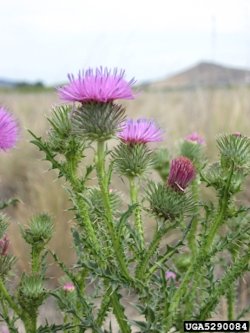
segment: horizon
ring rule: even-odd
[[[142,84],[153,83],[164,80],[167,80],[179,74],[181,74],[188,70],[192,69],[202,64],[206,64],[212,66],[218,66],[223,67],[227,69],[237,70],[250,71],[250,68],[242,67],[238,66],[230,65],[223,63],[216,62],[205,60],[201,60],[199,61],[191,64],[172,73],[169,73],[160,77],[149,79],[142,80],[140,81],[136,80],[136,83]],[[66,79],[65,82],[58,82],[50,84],[45,84],[47,83],[43,81],[38,79],[38,80],[18,79],[13,78],[3,77],[0,76],[0,84],[3,83],[16,85],[14,84],[23,84],[34,85],[40,83],[45,87],[55,87],[66,83]]]

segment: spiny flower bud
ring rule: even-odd
[[[29,276],[25,274],[21,277],[21,281],[18,290],[18,296],[19,304],[30,314],[28,315],[34,316],[37,312],[38,307],[41,305],[47,296],[47,293],[43,286],[43,281],[41,277],[36,275],[33,275]]]
[[[195,174],[196,174],[194,166],[190,159],[187,158],[183,156],[181,156],[171,161],[169,176],[167,182],[169,186],[179,192],[184,192],[184,191],[191,181],[195,178]]]
[[[147,172],[153,165],[153,158],[151,150],[144,144],[135,144],[129,145],[125,143],[121,142],[112,152],[112,157],[114,160],[114,166],[118,173],[127,177],[141,176]]]
[[[153,152],[153,165],[154,169],[158,172],[164,182],[167,177],[169,172],[169,161],[170,161],[169,157],[169,153],[167,149],[165,148],[159,148]]]
[[[151,212],[155,215],[166,220],[175,220],[184,215],[189,215],[193,211],[195,204],[192,199],[192,196],[187,193],[183,193],[178,191],[173,190],[172,188],[163,184],[157,184],[150,182],[146,190],[147,198],[149,202]]]
[[[33,246],[37,246],[42,248],[47,242],[51,239],[53,231],[53,223],[49,215],[45,214],[40,214],[32,218],[31,222],[28,228],[24,229],[21,229],[23,237],[27,243]]]
[[[72,126],[73,133],[80,137],[86,138],[92,141],[94,140],[103,141],[108,140],[115,136],[117,132],[121,130],[123,121],[125,120],[125,109],[121,105],[110,102],[105,103],[95,102],[89,102],[83,104],[77,108],[75,108],[71,114],[71,118]]]
[[[0,255],[5,256],[7,255],[8,250],[10,241],[9,240],[7,236],[8,235],[4,235],[2,239],[0,239]]]
[[[229,169],[232,163],[238,167],[244,167],[249,168],[250,160],[250,138],[243,136],[239,133],[235,133],[227,135],[222,135],[217,139],[217,143],[221,156],[221,164],[224,169]]]

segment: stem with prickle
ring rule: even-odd
[[[108,185],[108,181],[105,170],[105,158],[104,145],[104,141],[97,141],[97,147],[96,166],[99,184],[101,190],[103,201],[104,206],[105,218],[109,234],[110,235],[115,255],[118,263],[123,275],[129,279],[131,279],[129,273],[128,269],[123,256],[123,252],[121,248],[119,240],[116,236],[115,229],[113,223],[113,218],[111,206],[109,196]]]
[[[135,227],[138,235],[140,246],[140,250],[143,251],[145,247],[144,234],[142,222],[141,213],[141,208],[138,201],[138,190],[136,184],[136,177],[129,177],[130,191],[131,204],[137,204],[137,205],[135,209]]]
[[[108,187],[108,179],[105,170],[105,160],[104,141],[98,141],[97,146],[96,167],[100,189],[101,189],[104,207],[105,216],[106,218],[107,228],[110,235],[115,255],[121,271],[124,276],[130,280],[131,280],[128,269],[123,256],[123,252],[121,248],[120,243],[116,235],[115,230],[113,223],[113,216],[110,201]],[[111,300],[114,313],[118,322],[122,333],[130,333],[131,330],[127,322],[123,307],[121,306],[117,292],[113,292],[111,296]]]
[[[189,283],[193,275],[196,271],[200,271],[203,267],[203,264],[207,258],[217,232],[222,223],[223,223],[227,208],[230,194],[230,187],[234,170],[234,163],[232,163],[227,181],[220,202],[219,211],[216,218],[209,231],[206,240],[201,248],[199,253],[195,257],[190,267],[186,273],[180,285],[173,296],[169,309],[169,316],[164,320],[165,330],[168,331],[172,327],[175,314],[180,302],[182,297],[186,291]]]

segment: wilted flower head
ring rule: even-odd
[[[0,149],[2,150],[6,150],[10,149],[14,147],[17,141],[19,129],[16,121],[12,115],[3,107],[0,107]]]
[[[90,68],[85,71],[80,72],[76,78],[73,74],[67,74],[70,82],[66,85],[58,89],[59,96],[62,100],[72,102],[80,102],[84,103],[93,101],[106,103],[118,99],[133,99],[134,95],[131,87],[135,82],[134,78],[127,82],[124,78],[126,72],[123,70],[118,71],[117,67],[113,71],[107,68],[100,67],[94,70],[95,69]]]
[[[195,175],[195,169],[193,164],[190,159],[187,158],[183,156],[181,156],[171,161],[170,170],[168,180],[168,185],[174,189],[178,191],[183,192],[190,182],[194,179]]]
[[[205,144],[205,139],[196,132],[194,132],[190,134],[185,137],[186,140],[189,141],[202,145],[203,144]]]
[[[130,144],[138,144],[142,143],[144,144],[150,142],[157,142],[162,141],[163,131],[157,126],[153,120],[145,119],[140,119],[134,120],[130,119],[125,122],[125,123],[122,130],[118,133],[118,137],[124,142]]]
[[[8,250],[9,246],[9,242],[10,243],[8,238],[7,235],[4,235],[2,239],[0,239],[0,255],[4,256],[7,255]]]
[[[75,287],[73,283],[72,282],[68,282],[64,284],[63,289],[65,292],[73,292],[75,289]]]
[[[167,281],[170,280],[175,280],[176,278],[176,273],[175,273],[171,271],[166,271],[165,273],[165,277]]]

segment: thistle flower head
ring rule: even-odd
[[[235,132],[231,135],[238,137],[242,137],[242,134],[239,132],[237,131]]]
[[[190,159],[187,158],[183,156],[181,156],[171,161],[170,170],[168,180],[168,185],[174,189],[179,192],[183,192],[189,184],[195,177],[196,172],[193,164]]]
[[[73,292],[75,289],[75,287],[73,283],[72,282],[68,282],[64,284],[63,289],[65,292]]]
[[[139,177],[146,174],[146,173],[153,165],[153,159],[152,152],[147,145],[143,144],[132,144],[134,145],[123,143],[125,142],[121,142],[112,152],[112,156],[114,163],[114,167],[119,174],[128,177]]]
[[[116,67],[113,71],[110,69],[101,67],[94,70],[95,69],[90,68],[84,71],[80,72],[76,78],[73,74],[69,74],[68,77],[70,82],[66,85],[58,89],[59,96],[62,100],[70,102],[79,102],[83,103],[88,102],[101,102],[105,103],[113,101],[117,99],[132,99],[135,97],[131,88],[131,87],[135,82],[134,78],[127,82],[124,78],[125,74],[124,70],[119,71]]]
[[[10,149],[14,147],[17,141],[18,137],[19,128],[16,121],[13,116],[13,115],[8,112],[4,107],[0,107],[0,150],[5,150],[3,151]]]
[[[116,135],[117,132],[121,130],[123,124],[125,119],[125,108],[120,105],[112,103],[113,102],[105,103],[90,102],[81,105],[77,108],[75,108],[71,114],[71,118],[72,128],[73,133],[80,137],[84,137],[92,141],[94,140],[103,141],[108,140]]]
[[[196,132],[194,132],[190,134],[185,137],[185,140],[195,143],[202,145],[206,144],[205,143],[205,139],[200,135]]]
[[[163,140],[162,135],[163,137],[163,131],[157,126],[153,120],[145,119],[141,118],[143,119],[132,120],[132,119],[127,120],[124,124],[121,132],[118,133],[118,137],[124,142],[128,144],[143,144],[151,142],[158,142]]]
[[[167,281],[170,280],[175,280],[176,278],[176,273],[175,273],[171,271],[166,271],[165,273],[165,277]]]
[[[10,241],[9,240],[6,234],[5,234],[1,240],[0,238],[0,255],[2,256],[6,256],[8,251]]]
[[[250,138],[242,135],[239,133],[235,133],[233,134],[228,134],[222,135],[217,138],[217,145],[219,149],[221,156],[221,164],[225,169],[230,168],[231,164],[233,163],[237,166],[243,167],[249,169],[250,161]]]
[[[150,181],[146,190],[146,196],[149,202],[150,206],[150,210],[152,214],[162,219],[167,220],[173,221],[180,218],[182,216],[188,216],[194,210],[195,204],[190,193],[181,193],[172,189],[172,188],[161,183],[160,184],[156,184]]]

